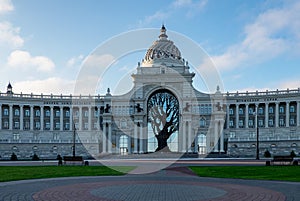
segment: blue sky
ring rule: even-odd
[[[136,1],[130,0],[126,1],[72,0],[25,0],[0,0],[0,90],[5,92],[8,81],[12,83],[15,93],[24,92],[22,93],[67,94],[72,93],[82,63],[93,50],[105,41],[121,33],[137,29],[150,28],[160,28],[163,22],[169,31],[175,31],[195,41],[204,49],[214,62],[223,80],[225,91],[247,91],[295,88],[300,87],[300,50],[300,2],[291,0],[255,1],[229,0],[225,1],[211,0]],[[138,52],[118,61],[111,69],[115,69],[115,73],[121,78],[134,72],[137,62],[142,59],[144,52]],[[107,87],[114,88],[115,82],[108,82],[113,73],[108,73],[106,77],[107,81],[101,84],[98,92],[104,94]],[[158,37],[159,31],[153,37],[153,41]],[[187,53],[181,52],[184,58]],[[130,76],[125,77],[130,81]]]

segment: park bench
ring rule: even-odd
[[[273,156],[273,160],[272,158],[271,163],[273,165],[278,162],[281,165],[287,165],[285,164],[291,165],[293,164],[294,158],[293,156],[285,155],[279,155],[277,156]]]
[[[63,157],[64,163],[66,166],[67,162],[72,162],[72,164],[75,164],[76,162],[80,162],[83,166],[84,162],[83,157],[81,156],[65,156]]]

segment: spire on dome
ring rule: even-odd
[[[7,87],[7,94],[12,94],[13,93],[12,90],[12,86],[10,82],[9,83]]]
[[[166,34],[166,29],[163,23],[160,31],[159,39],[167,39],[168,37]]]

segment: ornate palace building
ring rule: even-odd
[[[163,25],[159,38],[147,51],[144,59],[137,64],[136,73],[132,75],[134,86],[128,93],[118,96],[111,95],[109,89],[105,95],[88,96],[17,94],[13,93],[11,83],[7,87],[7,91],[0,94],[0,159],[9,159],[13,152],[20,158],[29,159],[35,154],[44,159],[56,158],[57,154],[68,155],[72,154],[73,137],[76,133],[76,154],[87,157],[96,157],[108,154],[141,154],[154,152],[157,147],[156,135],[149,122],[149,100],[156,94],[162,91],[175,97],[179,105],[179,126],[168,139],[168,147],[172,152],[183,153],[190,152],[205,155],[211,153],[216,153],[236,157],[255,157],[258,143],[259,156],[263,156],[265,151],[269,150],[272,154],[289,154],[293,149],[297,154],[300,150],[300,89],[280,91],[221,93],[217,85],[215,93],[208,94],[197,91],[192,84],[194,73],[190,71],[188,64],[181,56],[181,52],[167,36],[165,27]]]

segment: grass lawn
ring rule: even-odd
[[[251,179],[266,180],[276,180],[289,181],[300,182],[300,166],[195,166],[189,168],[198,175],[202,177],[206,177],[227,178]]]
[[[124,175],[135,167],[113,167],[113,169],[105,166],[0,166],[0,182],[8,181],[21,180],[29,179],[50,178],[61,177],[84,176],[111,176]]]

